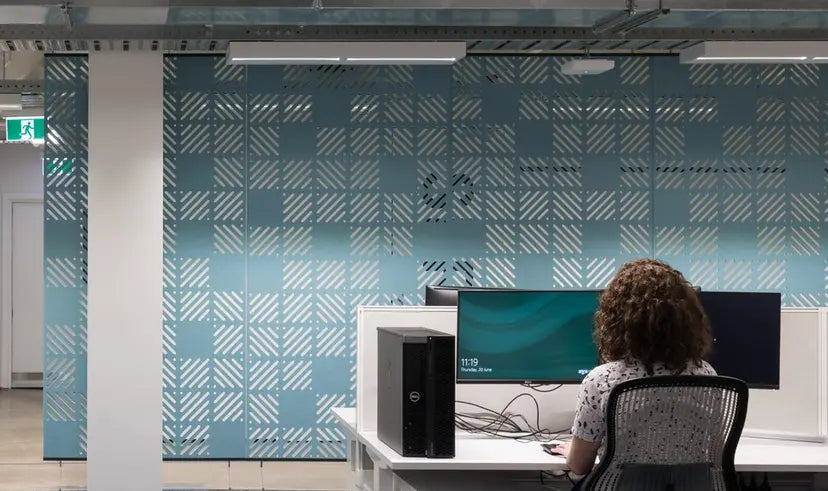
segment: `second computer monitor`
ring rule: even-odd
[[[510,291],[513,289],[503,288],[471,287],[458,286],[426,285],[425,298],[425,306],[457,306],[458,302],[458,293],[461,291]]]
[[[456,306],[458,291],[463,287],[450,287],[438,286],[426,286],[425,297],[425,306]]]
[[[594,315],[598,307],[600,291],[477,291],[461,290],[458,295],[457,356],[457,379],[459,383],[580,383],[588,372],[598,364],[598,352],[592,336]]]
[[[722,292],[702,291],[699,297],[710,323],[713,340],[711,354],[709,361],[719,375],[743,379],[751,388],[779,389],[780,381],[780,349],[781,297],[780,293]]]

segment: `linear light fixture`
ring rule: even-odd
[[[395,58],[391,57],[385,58],[374,58],[352,57],[348,57],[344,61],[356,63],[406,63],[415,60],[422,63],[447,64],[456,62],[458,58],[452,57],[441,57],[427,58],[423,57],[417,58]]]
[[[327,64],[356,65],[450,65],[466,56],[466,43],[462,41],[458,42],[435,42],[231,42],[226,55],[228,64],[257,64],[292,65]]]
[[[806,42],[790,41],[707,41],[680,51],[680,62],[688,64],[701,63],[776,63],[780,64],[793,63],[828,63],[828,42],[822,41],[810,41]]]
[[[314,64],[337,63],[341,61],[341,58],[335,57],[323,58],[301,57],[240,57],[233,60],[239,64],[246,64],[269,63],[277,64],[281,63],[290,64],[300,64],[305,63]]]
[[[803,61],[809,59],[805,56],[797,57],[725,57],[713,57],[700,57],[696,60],[703,61]]]

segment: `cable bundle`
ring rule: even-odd
[[[557,439],[568,430],[554,431],[540,427],[540,405],[536,397],[529,393],[521,393],[515,397],[499,412],[475,403],[463,401],[456,401],[461,404],[473,407],[482,411],[470,413],[460,412],[455,414],[456,428],[471,433],[478,433],[501,438],[508,438],[520,441],[547,441]],[[528,397],[534,402],[536,409],[535,423],[533,426],[524,415],[508,412],[508,410],[515,402],[524,397]],[[560,385],[550,389],[540,390],[539,385],[526,387],[539,392],[552,392],[561,387]]]

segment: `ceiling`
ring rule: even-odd
[[[196,7],[72,7],[67,10],[57,6],[0,6],[0,18],[5,19],[11,24],[64,24],[69,18],[74,24],[129,25],[268,25],[285,24],[308,25],[399,25],[536,26],[587,27],[603,16],[623,8],[624,0],[615,2],[619,8],[591,9],[577,8],[525,9],[470,9],[450,8],[438,9],[386,8],[341,8],[325,7],[321,9],[310,8],[310,1],[304,8],[290,7],[234,7],[230,6]],[[731,27],[774,28],[828,28],[828,12],[795,10],[764,10],[760,11],[684,10],[673,8],[673,14],[653,23],[652,27],[721,28]],[[670,0],[663,2],[669,8]]]
[[[400,0],[167,0],[0,0],[0,50],[57,52],[68,51],[143,49],[174,51],[224,51],[229,40],[325,40],[332,39],[401,40],[448,39],[467,41],[470,53],[513,52],[559,53],[570,52],[669,53],[708,39],[783,40],[828,39],[828,0],[661,0],[661,6],[671,12],[627,34],[595,33],[592,28],[596,21],[627,7],[627,0],[423,0],[416,2]],[[636,0],[637,12],[659,8],[659,0]]]
[[[42,54],[48,52],[70,52],[100,50],[161,50],[171,52],[221,52],[231,40],[464,40],[470,54],[571,53],[672,53],[705,40],[828,40],[828,0],[634,0],[637,13],[663,8],[671,12],[626,34],[596,33],[592,26],[599,20],[624,10],[632,0],[159,0],[0,0],[0,52],[3,70],[0,80],[0,92],[24,93],[26,110],[35,112],[42,103]]]

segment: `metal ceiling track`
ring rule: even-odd
[[[705,40],[799,40],[828,39],[828,29],[777,29],[773,30],[733,29],[638,28],[634,37],[612,32],[596,33],[593,28],[513,27],[350,26],[213,26],[77,25],[73,27],[61,25],[0,25],[0,51],[80,52],[104,50],[147,50],[171,52],[211,52],[224,51],[231,40],[327,41],[332,40],[400,41],[465,40],[470,54],[498,52],[549,53],[590,51],[625,52],[673,52]]]
[[[572,9],[583,10],[614,10],[622,8],[624,0],[511,0],[507,2],[500,0],[419,0],[415,2],[408,0],[324,0],[320,2],[312,0],[238,0],[234,1],[222,0],[71,0],[72,7],[85,8],[110,7],[201,8],[242,8],[246,7],[269,8],[320,8],[343,9],[427,9],[512,10]],[[826,9],[826,0],[664,0],[664,8],[681,11],[698,11],[705,10],[728,11],[818,11]],[[67,2],[56,0],[0,0],[0,6],[28,6],[59,7]],[[639,0],[639,9],[657,9],[658,0]]]
[[[42,93],[44,85],[42,80],[0,80],[0,94],[17,93]]]

